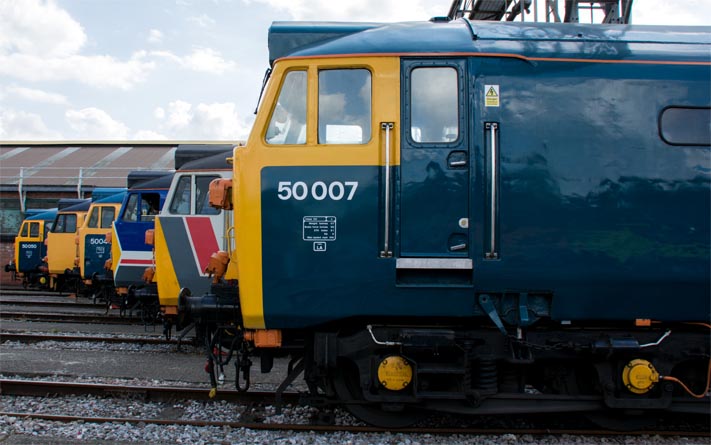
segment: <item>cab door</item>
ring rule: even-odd
[[[471,162],[467,129],[466,64],[462,59],[446,59],[428,60],[403,60],[401,72],[402,98],[401,170],[399,184],[399,250],[398,269],[471,269],[469,225],[469,194]]]

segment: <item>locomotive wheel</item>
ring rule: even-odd
[[[418,411],[413,411],[406,408],[401,411],[396,412],[383,410],[376,404],[363,404],[354,403],[345,405],[346,409],[356,417],[364,422],[378,427],[387,428],[403,428],[411,426],[426,417],[426,413]],[[356,367],[349,362],[340,362],[336,374],[331,379],[331,384],[340,401],[353,402],[359,402],[364,400],[362,396],[362,389],[360,388],[358,371]]]

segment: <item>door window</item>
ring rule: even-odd
[[[447,143],[456,141],[459,137],[459,112],[457,70],[453,67],[421,67],[413,69],[411,76],[411,137],[414,142],[421,143]]]

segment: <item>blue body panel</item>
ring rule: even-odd
[[[105,261],[109,259],[111,251],[111,243],[106,241],[106,234],[86,234],[84,241],[84,253],[83,257],[84,265],[84,279],[88,279],[92,278],[94,274],[104,274]],[[99,204],[122,203],[127,195],[126,189],[118,189],[122,191],[99,199],[93,202]]]
[[[41,264],[43,259],[46,254],[46,246],[44,245],[44,241],[40,242],[35,242],[25,241],[19,243],[19,247],[20,251],[19,256],[19,262],[17,266],[17,271],[23,273],[35,271]]]
[[[46,255],[47,248],[44,243],[44,236],[42,236],[42,241],[36,242],[25,241],[20,243],[17,247],[19,250],[19,263],[16,267],[18,272],[24,273],[36,271],[38,267],[42,264],[42,260]],[[28,210],[27,214],[31,214],[24,220],[43,220],[46,224],[50,224],[56,217],[57,209],[39,209],[34,211]]]
[[[92,278],[94,274],[100,274],[104,273],[104,266],[106,261],[110,257],[111,247],[111,243],[107,242],[105,234],[90,234],[85,235],[84,256],[84,277],[82,278],[88,279]]]
[[[629,321],[640,318],[668,321],[709,321],[711,317],[711,151],[708,145],[671,145],[660,137],[660,116],[667,107],[711,108],[711,28],[689,28],[481,23],[462,20],[448,24],[428,23],[375,26],[290,52],[290,56],[394,53],[402,56],[402,82],[406,83],[408,68],[419,60],[435,60],[443,52],[441,64],[459,64],[465,77],[461,99],[465,118],[461,140],[448,145],[420,147],[412,143],[407,122],[406,84],[402,88],[400,166],[393,168],[393,258],[379,258],[383,235],[383,167],[301,166],[263,168],[261,175],[263,299],[266,328],[304,327],[351,317],[484,316],[477,297],[483,294],[504,296],[495,301],[502,318],[511,324],[519,321],[507,317],[506,294],[527,294],[536,315],[562,320]],[[278,199],[279,181],[302,182],[308,187],[316,182],[359,181],[353,200]],[[455,276],[420,269],[414,280],[396,267],[398,258],[471,258],[473,268]],[[485,257],[490,241],[490,187],[492,174],[487,124],[496,123],[498,153],[496,223],[498,259]],[[447,158],[454,151],[464,151],[468,164],[464,172],[452,170]],[[485,106],[486,86],[500,87],[500,106]],[[456,218],[469,218],[466,227],[456,225]],[[465,244],[463,251],[447,249]]]
[[[129,197],[133,194],[138,194],[137,202],[141,202],[141,198],[142,194],[159,195],[160,202],[158,212],[162,209],[168,192],[168,188],[144,188],[138,187],[133,190],[129,190],[119,212],[119,216],[114,223],[114,230],[122,253],[122,257],[127,256],[135,256],[136,252],[145,253],[152,252],[153,246],[145,244],[145,234],[147,230],[154,229],[155,225],[154,219],[147,219],[139,218],[135,221],[127,221],[123,217]],[[123,264],[117,270],[114,276],[114,284],[118,287],[126,287],[143,283],[142,275],[148,264]]]

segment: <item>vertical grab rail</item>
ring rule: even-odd
[[[394,127],[394,123],[390,122],[381,122],[381,129],[385,131],[385,162],[384,213],[384,228],[383,249],[380,253],[380,257],[385,258],[392,257],[392,252],[390,249],[389,237],[390,229],[390,170],[391,165],[390,154],[390,135],[391,131]]]
[[[496,250],[496,229],[497,221],[496,217],[497,191],[497,184],[498,156],[496,140],[498,125],[497,123],[486,123],[486,128],[490,134],[491,181],[490,208],[490,247],[485,256],[488,259],[498,259],[498,253]]]
[[[20,202],[20,209],[24,217],[25,209],[25,194],[23,190],[24,177],[24,172],[25,168],[21,166],[20,171],[18,183],[18,190]]]

